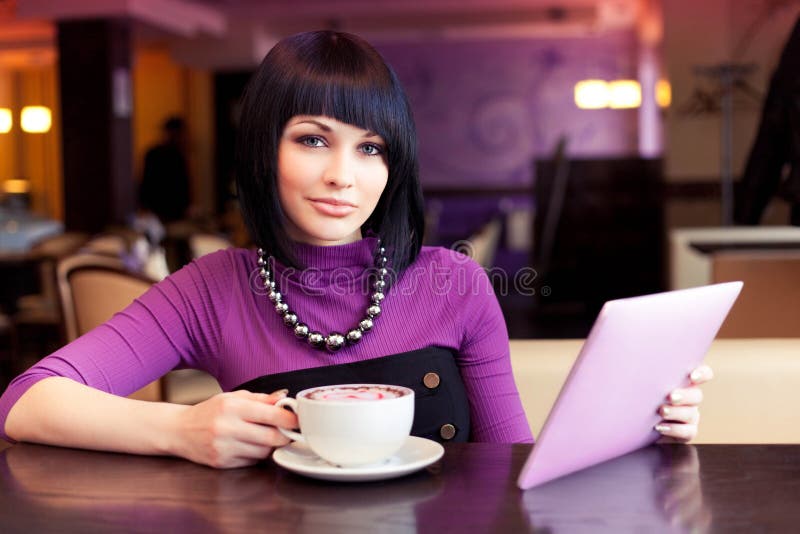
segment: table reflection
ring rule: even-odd
[[[419,532],[424,530],[419,520],[418,511],[421,504],[434,502],[443,490],[443,480],[424,471],[412,476],[380,482],[347,484],[311,480],[290,474],[278,478],[275,491],[283,506],[296,512],[295,532],[315,533],[330,531],[333,524],[337,532],[363,532],[365,524],[374,525],[376,531],[392,533]]]
[[[27,529],[67,523],[73,526],[144,531],[238,532],[261,525],[275,531],[318,532],[333,524],[340,530],[363,528],[364,523],[380,525],[383,532],[416,532],[416,506],[435,497],[441,492],[441,479],[425,471],[405,478],[374,483],[340,484],[307,479],[278,468],[270,462],[251,468],[231,470],[215,470],[177,459],[122,455],[25,444],[20,444],[0,452],[0,486],[13,486],[13,500],[24,500],[26,509],[35,504],[37,512],[25,518]],[[0,506],[2,512],[13,509],[14,503],[6,499]]]
[[[648,447],[524,492],[521,497],[531,527],[555,532],[640,531],[644,532],[672,530],[679,531],[706,532],[710,529],[712,514],[703,497],[700,475],[700,464],[697,450],[692,446],[672,446],[668,447]]]
[[[249,471],[235,471],[217,472],[182,461],[163,458],[131,456],[22,444],[0,452],[0,474],[3,486],[14,486],[13,499],[18,507],[36,511],[27,514],[25,527],[33,531],[52,529],[54,525],[67,524],[88,530],[98,529],[121,530],[134,527],[138,531],[153,531],[185,529],[189,531],[209,531],[208,512],[223,512],[234,510],[233,504],[269,487],[253,487],[258,482]],[[200,502],[203,507],[187,506],[187,502]],[[15,505],[6,498],[3,504],[10,507]]]
[[[536,531],[555,532],[708,531],[712,516],[702,492],[698,452],[691,446],[652,446],[522,493],[514,483],[530,447],[491,444],[457,444],[447,447],[443,460],[417,473],[400,479],[352,484],[313,480],[293,474],[268,461],[256,467],[221,471],[178,459],[114,454],[26,444],[18,444],[0,452],[0,519],[5,531],[49,531],[59,528],[69,530],[232,532],[266,529],[275,532],[363,531],[376,529],[390,533],[438,533],[444,531],[505,532]],[[722,448],[718,448],[721,465],[727,465]]]

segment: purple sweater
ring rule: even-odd
[[[467,256],[442,248],[424,247],[417,260],[403,273],[389,291],[373,328],[359,343],[332,354],[311,347],[295,338],[277,315],[258,282],[255,251],[230,249],[202,257],[154,286],[111,320],[48,356],[13,381],[0,399],[0,437],[9,439],[4,431],[7,413],[26,390],[43,378],[60,375],[116,395],[127,395],[175,368],[199,368],[216,377],[225,392],[262,375],[354,362],[435,346],[454,349],[470,402],[473,441],[532,442],[532,436],[513,380],[505,321],[484,270]],[[275,275],[286,301],[305,324],[323,333],[351,329],[364,315],[370,293],[364,289],[376,242],[372,237],[351,244],[323,247],[298,244],[296,250],[300,263],[312,267],[300,272],[277,265]]]

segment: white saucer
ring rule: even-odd
[[[325,480],[352,482],[388,479],[403,476],[423,468],[435,462],[441,458],[444,452],[442,445],[431,440],[410,435],[406,442],[397,453],[382,464],[358,467],[337,467],[323,460],[313,453],[305,444],[294,442],[284,447],[277,449],[273,454],[274,461],[280,466],[293,472],[313,478]]]

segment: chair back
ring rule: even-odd
[[[58,295],[56,277],[56,265],[59,260],[74,253],[88,240],[88,235],[81,233],[68,232],[50,236],[39,241],[32,246],[30,253],[31,258],[38,264],[40,289],[39,294],[35,296],[37,299],[36,308],[53,309],[57,315],[58,305]]]
[[[79,254],[63,259],[57,266],[57,277],[62,306],[65,332],[67,341],[71,341],[107,321],[117,312],[125,308],[152,285],[153,281],[137,274],[126,271],[121,260],[115,257],[89,254]],[[157,380],[129,397],[156,401],[162,400],[164,396],[162,380]]]
[[[83,251],[92,254],[120,257],[120,258],[128,254],[130,248],[128,242],[124,236],[118,234],[106,233],[95,236],[83,246]]]
[[[31,248],[31,253],[41,257],[56,258],[60,258],[71,254],[85,244],[89,237],[87,234],[75,232],[66,232],[64,233],[47,237],[35,243]]]

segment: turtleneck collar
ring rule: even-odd
[[[377,245],[377,237],[367,237],[357,241],[342,245],[320,246],[294,242],[293,250],[301,268],[312,268],[322,271],[345,268],[367,268],[374,265],[374,255]]]

